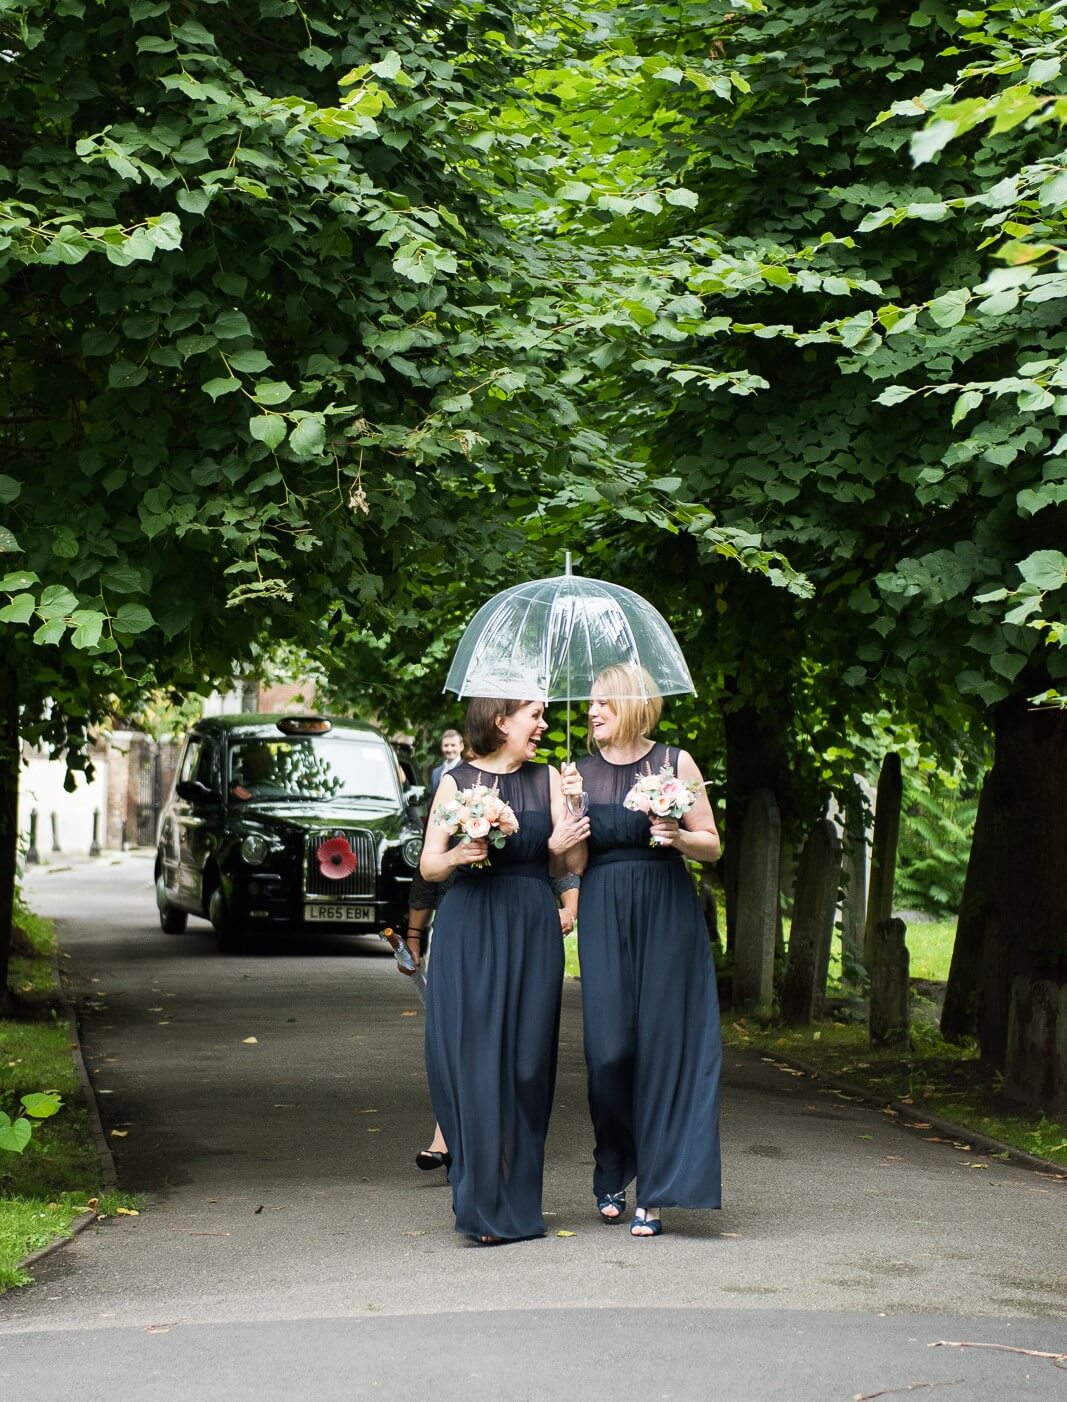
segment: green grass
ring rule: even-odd
[[[956,932],[956,919],[925,923],[915,922],[908,926],[906,941],[910,958],[910,973],[912,977],[943,982],[947,981]]]
[[[23,1093],[54,1090],[63,1098],[63,1107],[55,1117],[35,1123],[33,1137],[21,1155],[0,1150],[0,1289],[29,1283],[31,1278],[18,1264],[27,1254],[69,1233],[70,1225],[91,1200],[98,1200],[97,1211],[101,1216],[136,1207],[128,1195],[101,1195],[101,1167],[71,1053],[69,1028],[53,1009],[54,989],[52,966],[54,933],[49,923],[20,908],[15,921],[26,932],[35,953],[13,960],[11,985],[29,1007],[29,1016],[18,1020],[0,1020],[0,1108],[15,1116]]]

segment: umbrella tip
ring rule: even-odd
[[[572,573],[572,555],[570,550],[565,551],[564,570],[565,575],[570,576]]]

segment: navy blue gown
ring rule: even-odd
[[[716,979],[705,920],[694,883],[680,852],[650,846],[649,815],[625,809],[623,799],[640,773],[669,761],[677,773],[678,752],[658,743],[642,761],[614,766],[597,753],[577,762],[589,800],[589,862],[581,884],[578,927],[589,1101],[595,1136],[594,1193],[598,1197],[624,1189],[636,1176],[639,1205],[651,1207],[720,1208],[721,1168],[719,1133],[719,1087],[722,1053]]]
[[[564,956],[557,904],[548,879],[548,839],[552,828],[549,766],[527,762],[512,774],[494,775],[465,763],[449,771],[461,791],[477,782],[499,783],[501,797],[515,809],[520,829],[499,849],[490,847],[489,868],[459,867],[437,910],[426,997],[426,1063],[433,1107],[453,1159],[450,1172],[457,1231],[475,1237],[485,1235],[514,1240],[543,1235],[542,1188],[545,1143],[554,1093]]]

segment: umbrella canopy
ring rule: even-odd
[[[659,612],[640,595],[620,586],[568,573],[516,586],[497,594],[479,610],[461,638],[444,687],[462,697],[553,701],[591,698],[596,677],[607,667],[624,663],[647,672],[661,695],[695,692],[690,672],[671,629]],[[635,673],[635,699],[648,700],[641,676]]]

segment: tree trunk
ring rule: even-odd
[[[946,1040],[954,1041],[976,1034],[978,994],[981,976],[986,917],[990,893],[992,845],[992,789],[987,776],[980,794],[953,950],[941,1020],[941,1033]]]
[[[725,840],[722,866],[727,916],[727,950],[734,951],[738,914],[738,884],[741,858],[740,841],[746,809],[751,795],[758,790],[770,790],[781,813],[783,809],[786,757],[779,731],[767,725],[767,713],[748,703],[734,709],[725,709],[723,713],[726,767]]]
[[[1035,709],[1019,694],[994,708],[994,766],[985,783],[990,795],[989,841],[972,848],[971,861],[982,860],[988,872],[988,886],[975,902],[983,931],[983,950],[978,1002],[978,1034],[982,1057],[1001,1069],[1005,1068],[1012,986],[1016,978],[1067,984],[1067,803],[1063,802],[1067,778],[1067,711],[1052,707]]]
[[[14,892],[17,866],[18,816],[18,793],[20,754],[17,679],[7,666],[0,666],[0,1016],[10,1015],[14,1008],[14,1001],[8,985],[12,930]]]

